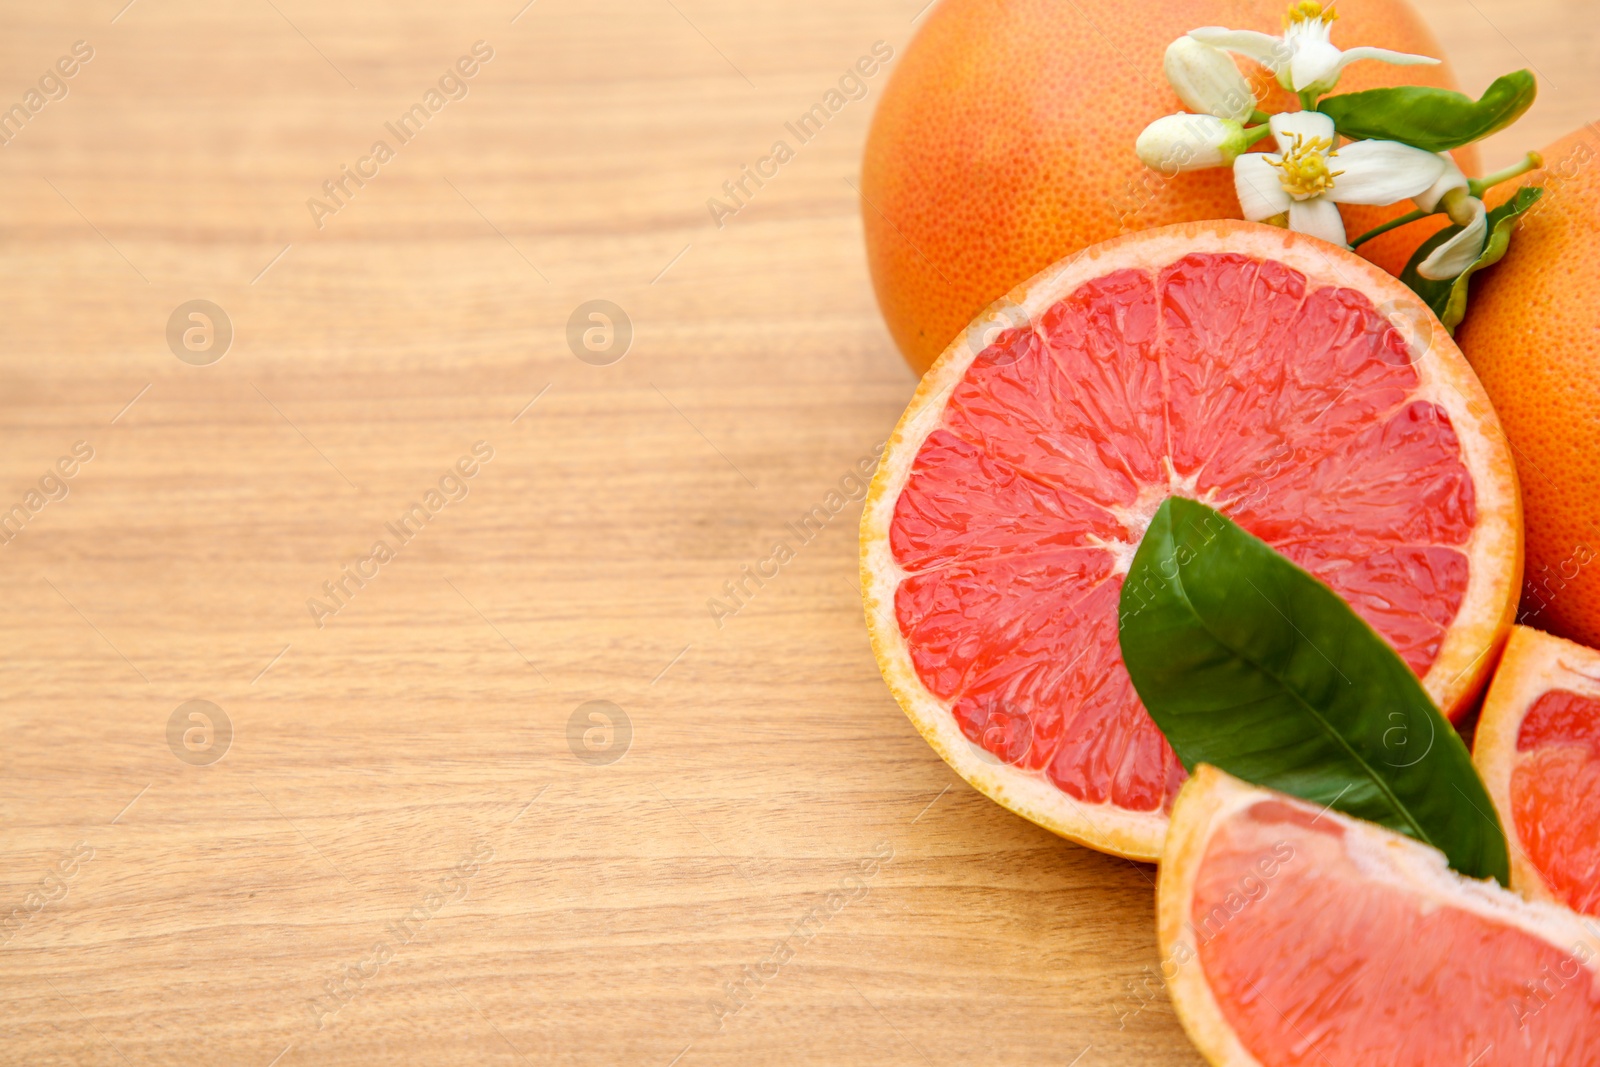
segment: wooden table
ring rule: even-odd
[[[708,607],[891,428],[914,383],[881,328],[865,273],[853,182],[873,95],[851,105],[719,229],[705,204],[877,39],[903,48],[924,0],[536,0],[332,4],[293,0],[8,3],[0,40],[0,106],[70,68],[0,154],[4,363],[0,401],[0,511],[22,506],[21,531],[1,546],[0,914],[23,915],[0,935],[0,1062],[35,1064],[581,1063],[586,1064],[1195,1064],[1154,981],[1151,871],[1058,841],[972,792],[919,739],[881,685],[859,618],[853,502],[738,610],[716,621]],[[1470,90],[1530,62],[1547,80],[1531,119],[1485,154],[1499,165],[1600,112],[1600,43],[1586,0],[1431,0],[1425,6]],[[575,309],[600,299],[625,309],[632,343],[586,330]]]

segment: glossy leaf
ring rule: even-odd
[[[1461,231],[1459,226],[1447,227],[1431,237],[1418,248],[1402,273],[1401,280],[1423,299],[1451,334],[1466,315],[1470,280],[1475,273],[1498,262],[1506,253],[1517,219],[1537,202],[1544,190],[1539,187],[1522,187],[1508,200],[1487,214],[1487,235],[1483,252],[1469,267],[1454,279],[1438,280],[1423,278],[1416,270],[1432,251]]]
[[[1160,505],[1135,555],[1120,598],[1120,642],[1125,665],[1145,706],[1187,769],[1207,762],[1243,779],[1389,827],[1442,849],[1454,869],[1471,876],[1509,881],[1506,842],[1494,808],[1461,740],[1401,658],[1333,591],[1218,512],[1200,503],[1174,496]]]
[[[1417,86],[1377,89],[1325,97],[1316,109],[1333,119],[1338,133],[1347,138],[1394,140],[1433,152],[1445,151],[1476,141],[1512,123],[1530,107],[1536,97],[1536,82],[1530,71],[1522,70],[1498,78],[1477,101],[1455,91]]]

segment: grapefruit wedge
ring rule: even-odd
[[[1565,908],[1527,901],[1489,881],[1471,881],[1449,870],[1442,853],[1411,838],[1245,783],[1203,764],[1177,797],[1158,882],[1158,923],[1163,975],[1177,1015],[1193,1043],[1217,1067],[1366,1067],[1382,1063],[1416,1067],[1576,1067],[1600,1064],[1600,943],[1584,920]]]
[[[1554,901],[1590,915],[1600,915],[1600,652],[1520,625],[1514,628],[1491,685],[1477,729],[1473,759],[1497,808],[1510,845],[1513,887],[1531,899]]]
[[[1521,576],[1521,518],[1513,467],[1503,435],[1474,375],[1444,330],[1400,282],[1362,259],[1322,242],[1268,226],[1218,220],[1144,231],[1094,246],[1034,277],[971,324],[926,374],[885,451],[862,516],[861,565],[867,625],[884,679],[923,737],[971,784],[1006,807],[1067,838],[1130,858],[1157,859],[1183,767],[1141,705],[1120,659],[1116,622],[1121,583],[1149,519],[1165,497],[1180,493],[1216,507],[1332,587],[1402,655],[1446,714],[1457,717],[1477,691],[1510,623]]]

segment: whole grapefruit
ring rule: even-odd
[[[1137,135],[1151,120],[1184,109],[1161,72],[1165,47],[1192,28],[1210,25],[1281,33],[1285,0],[1095,0],[939,0],[901,59],[878,107],[866,146],[861,188],[869,267],[888,328],[908,362],[921,374],[978,311],[1062,256],[1121,233],[1178,222],[1241,217],[1228,169],[1166,176],[1143,167],[1132,149]],[[1340,0],[1332,39],[1342,47],[1368,45],[1442,57],[1436,40],[1404,0]],[[1404,83],[1456,88],[1447,65],[1395,67],[1367,60],[1346,69],[1339,93]],[[1396,275],[1416,246],[1443,224],[1436,221],[1406,226],[1362,247],[1365,256]],[[1403,211],[1404,207],[1344,209],[1352,237]],[[1262,68],[1241,60],[1256,85],[1272,90],[1271,111],[1296,106]],[[1471,174],[1477,160],[1469,151],[1457,158]]]
[[[1482,381],[1512,446],[1524,496],[1527,555],[1522,603],[1523,621],[1589,645],[1600,645],[1600,427],[1600,292],[1594,285],[1593,259],[1596,233],[1600,231],[1600,130],[1590,125],[1544,149],[1545,169],[1530,174],[1524,184],[1544,186],[1545,196],[1522,218],[1503,261],[1474,280],[1467,314],[1458,330],[1458,342]],[[1508,183],[1489,195],[1491,206],[1508,198],[1516,189]]]

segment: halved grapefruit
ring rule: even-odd
[[[1175,492],[1211,504],[1330,585],[1403,656],[1447,715],[1458,716],[1478,690],[1511,621],[1521,577],[1521,519],[1514,470],[1503,435],[1474,375],[1444,330],[1399,281],[1350,253],[1280,229],[1228,220],[1146,230],[1092,247],[1034,277],[975,321],[926,374],[885,451],[861,520],[861,565],[867,624],[886,683],[924,737],[969,782],[1002,805],[1069,839],[1132,858],[1155,860],[1184,770],[1137,698],[1120,658],[1116,615],[1121,582],[1149,518]]]
[[[1245,783],[1203,764],[1177,797],[1158,881],[1158,927],[1163,977],[1180,1022],[1201,1052],[1217,1067],[1352,1067],[1383,1064],[1429,1067],[1574,1067],[1600,1064],[1600,941],[1579,916],[1554,905],[1529,902],[1490,881],[1473,881],[1449,870],[1442,853],[1409,837]]]
[[[1590,915],[1600,915],[1600,652],[1520,625],[1514,628],[1489,689],[1477,729],[1473,758],[1499,813],[1510,843],[1513,887],[1531,899],[1554,901]]]

